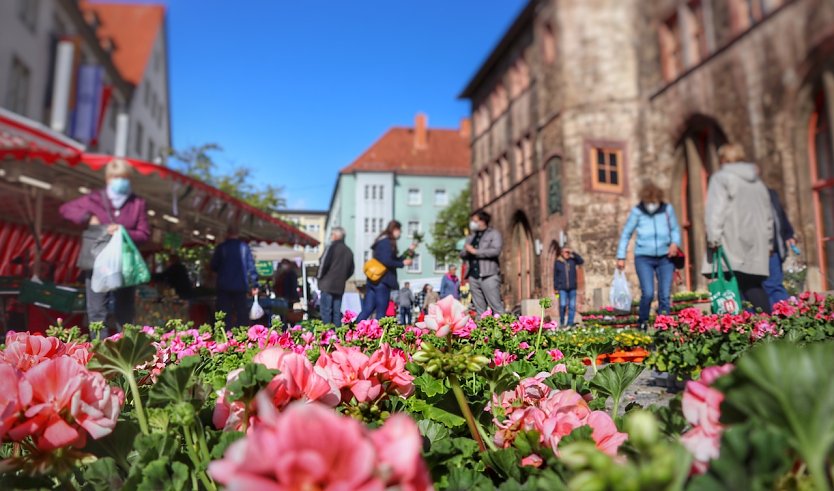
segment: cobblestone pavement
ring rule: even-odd
[[[644,407],[651,405],[667,406],[670,400],[676,396],[679,390],[669,390],[666,386],[666,378],[664,373],[662,378],[658,379],[658,373],[646,368],[625,393],[620,404],[621,412],[630,404],[635,402]],[[609,398],[607,402],[606,407],[610,410],[612,406],[612,402]],[[590,369],[586,378],[590,378],[591,374]]]

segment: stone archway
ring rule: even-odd
[[[519,211],[514,217],[510,244],[509,257],[511,277],[506,279],[511,283],[511,289],[514,293],[514,299],[517,303],[522,300],[532,298],[534,289],[535,269],[535,257],[534,244],[528,221],[524,213]]]
[[[675,151],[676,166],[670,200],[676,211],[681,228],[682,249],[686,255],[686,263],[682,274],[684,287],[689,290],[706,290],[706,280],[700,273],[703,261],[706,255],[704,215],[705,211],[708,179],[711,174],[718,170],[719,164],[717,149],[728,140],[716,121],[704,116],[695,116],[690,119]]]

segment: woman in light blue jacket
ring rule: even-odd
[[[649,182],[644,185],[639,194],[641,202],[632,209],[621,235],[617,252],[617,268],[623,270],[625,266],[625,261],[628,244],[635,231],[637,235],[634,248],[635,266],[641,289],[641,296],[639,308],[639,322],[641,326],[648,322],[651,303],[654,298],[656,278],[659,305],[658,313],[668,314],[671,309],[671,289],[675,268],[671,258],[678,256],[680,244],[680,229],[673,207],[663,201],[663,191],[653,183]]]

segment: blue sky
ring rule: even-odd
[[[456,127],[468,111],[468,104],[455,98],[526,2],[522,0],[358,0],[354,1],[218,0],[168,0],[169,39],[173,141],[177,149],[215,141],[225,149],[218,161],[228,168],[241,164],[253,168],[260,182],[284,186],[289,208],[327,209],[339,168],[346,166],[392,125],[411,125],[418,110],[429,114],[429,127]]]

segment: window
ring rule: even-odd
[[[495,119],[505,112],[508,106],[508,100],[507,91],[503,84],[499,84],[494,90],[494,91],[490,97],[492,119]]]
[[[384,186],[380,185],[378,187],[378,198],[379,200],[383,200],[384,196]]]
[[[533,145],[531,137],[529,135],[524,138],[522,142],[524,163],[524,168],[527,175],[533,172]]]
[[[416,188],[410,188],[408,191],[408,205],[421,205],[422,201],[422,197],[420,189]]]
[[[515,99],[529,87],[530,80],[529,67],[523,57],[517,60],[509,72],[510,92],[510,98]]]
[[[434,260],[434,272],[437,273],[445,273],[448,267],[446,261],[435,257]]]
[[[365,233],[369,233],[370,232],[369,225],[369,218],[365,218],[364,221],[364,231]]]
[[[592,190],[614,192],[619,193],[623,191],[622,161],[623,157],[623,152],[622,148],[600,147],[591,147],[589,154],[592,175],[591,184]]]
[[[670,81],[676,78],[682,70],[683,64],[683,52],[681,44],[680,35],[679,24],[677,15],[674,15],[659,27],[659,38],[662,72],[665,80]]]
[[[548,210],[550,214],[563,213],[562,202],[562,158],[557,156],[552,158],[547,162],[548,185]]]
[[[490,172],[486,169],[481,172],[479,179],[480,183],[481,205],[484,205],[490,201],[492,197],[491,188],[491,179],[489,173]]]
[[[369,199],[370,195],[370,187],[369,185],[365,185],[364,188],[364,199],[367,200]]]
[[[148,142],[148,161],[153,162],[156,156],[155,153],[155,146],[153,141],[149,139]]]
[[[524,163],[523,147],[521,141],[514,147],[514,163],[516,171],[516,182],[521,182],[524,178],[527,173],[524,166],[525,162]]]
[[[692,66],[705,59],[708,53],[708,47],[705,30],[705,22],[703,9],[701,4],[701,0],[693,0],[686,5],[683,10],[687,19],[688,29],[688,33],[689,55],[687,61],[687,66]]]
[[[446,189],[436,189],[435,192],[434,202],[435,206],[444,206],[448,205],[448,195]]]
[[[143,150],[142,146],[143,140],[143,128],[142,124],[137,122],[136,127],[135,144],[135,148],[137,155],[141,155]]]
[[[318,233],[320,230],[320,225],[318,224],[307,224],[306,227],[306,231],[309,232],[314,233]]]
[[[31,31],[35,31],[37,20],[39,0],[18,0],[18,13],[20,21]]]
[[[28,100],[30,80],[30,69],[25,65],[16,57],[13,57],[9,81],[9,85],[7,90],[5,104],[8,109],[19,114],[26,114],[28,104]]]
[[[495,196],[500,196],[504,190],[503,185],[503,178],[504,174],[502,162],[500,159],[499,161],[495,163],[495,168],[493,172],[494,184],[494,188]]]
[[[415,234],[420,232],[420,221],[412,220],[407,223],[407,233],[406,237],[410,240]]]
[[[370,259],[370,252],[368,251],[364,251],[363,254],[363,261],[366,262]]]
[[[544,30],[542,40],[542,53],[545,64],[551,64],[555,61],[556,55],[556,37],[552,27],[549,23],[544,25]]]
[[[372,185],[371,188],[371,198],[374,200],[378,199],[377,198],[377,187],[376,185]]]
[[[407,267],[407,272],[412,273],[421,273],[421,255],[416,253],[412,259],[413,260],[412,264]]]

